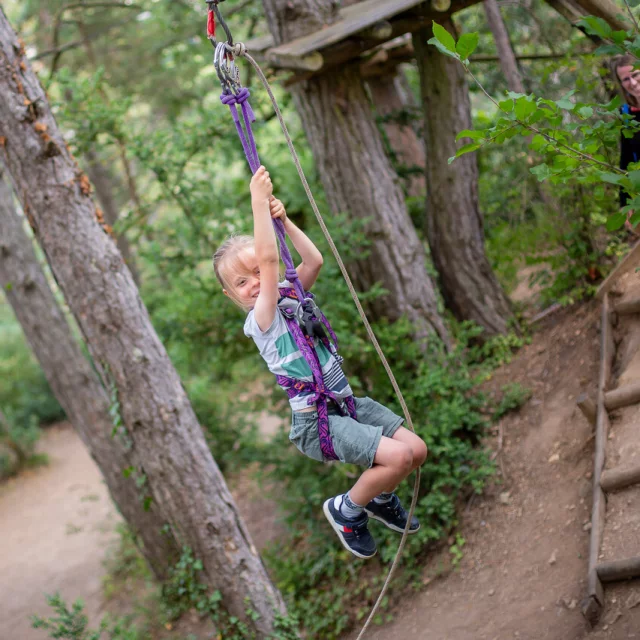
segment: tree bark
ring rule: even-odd
[[[434,35],[430,27],[413,35],[421,83],[421,90],[425,117],[424,131],[427,154],[427,195],[426,228],[433,259],[440,278],[441,290],[447,306],[459,320],[472,320],[484,328],[486,336],[506,333],[509,322],[513,317],[509,302],[499,284],[485,255],[482,217],[478,203],[478,172],[476,154],[466,154],[450,165],[447,160],[456,154],[456,136],[459,131],[472,128],[468,90],[463,68],[458,62],[439,53],[435,47],[426,43]],[[455,33],[452,21],[448,18],[442,22],[446,28]]]
[[[425,157],[424,143],[410,123],[402,123],[392,118],[413,105],[411,97],[402,82],[403,70],[397,69],[395,73],[376,76],[368,79],[367,84],[369,88],[375,110],[380,117],[393,116],[390,120],[384,122],[383,126],[389,145],[399,164],[408,169],[418,169],[420,173],[410,173],[407,178],[407,196],[420,197],[425,196],[426,188],[426,182],[424,171],[426,162]]]
[[[434,286],[426,271],[424,250],[409,217],[397,178],[384,151],[380,135],[357,66],[346,65],[297,84],[293,89],[294,101],[312,150],[331,210],[335,213],[347,212],[356,219],[368,218],[364,231],[371,242],[371,255],[350,265],[356,286],[361,290],[366,290],[379,281],[389,293],[382,299],[376,300],[370,308],[374,315],[395,320],[405,315],[414,323],[417,338],[435,333],[448,343],[449,338],[443,321],[438,312]],[[335,19],[338,5],[330,0],[263,0],[270,30],[277,45],[323,27]]]
[[[118,219],[118,208],[113,195],[113,188],[112,179],[108,171],[94,151],[90,151],[84,154],[87,161],[87,173],[95,189],[96,195],[102,207],[105,219],[110,227],[114,227]],[[124,233],[116,233],[115,235],[118,248],[131,272],[135,282],[139,286],[140,282],[139,275],[129,243]]]
[[[65,317],[53,294],[13,204],[11,191],[0,173],[0,284],[47,379],[52,391],[99,467],[115,503],[131,529],[142,543],[142,551],[157,575],[166,578],[169,563],[179,555],[179,547],[168,537],[161,533],[165,522],[160,512],[153,504],[149,510],[143,510],[144,493],[137,490],[135,479],[140,467],[139,456],[127,438],[112,435],[114,426],[109,415],[109,398],[73,336]],[[125,478],[122,471],[133,468],[132,477]]]
[[[525,93],[525,90],[517,60],[513,50],[505,23],[501,15],[497,0],[484,0],[484,7],[486,18],[494,38],[502,71],[507,81],[507,85],[510,91],[521,93]]]
[[[117,395],[120,419],[139,456],[146,479],[144,489],[166,525],[164,531],[176,547],[188,546],[203,563],[202,582],[222,593],[222,605],[263,637],[272,631],[275,611],[284,611],[284,603],[269,578],[212,455],[179,378],[151,324],[148,313],[118,249],[96,219],[96,208],[90,197],[89,182],[70,155],[48,105],[47,98],[25,56],[25,50],[0,9],[0,147],[24,211],[35,232],[64,296],[82,331],[93,359]],[[259,615],[257,620],[246,616],[247,606]]]

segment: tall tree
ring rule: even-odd
[[[34,251],[32,244],[23,227],[23,220],[17,214],[9,187],[0,174],[0,284],[47,379],[54,394],[99,467],[115,503],[133,532],[142,543],[142,551],[157,575],[166,579],[170,562],[179,555],[179,548],[172,539],[162,533],[164,519],[155,505],[145,510],[143,506],[144,494],[136,486],[135,480],[139,473],[140,458],[132,442],[125,434],[114,434],[114,424],[109,414],[110,402],[106,392],[73,336],[64,314],[52,292]],[[132,477],[125,478],[124,469],[132,470]]]
[[[114,195],[115,191],[111,174],[94,150],[84,153],[87,163],[86,170],[103,210],[105,220],[112,229],[120,216]],[[131,249],[130,245],[124,232],[116,234],[116,243],[137,284],[139,285],[139,275]]]
[[[356,219],[368,219],[365,229],[371,244],[371,255],[365,260],[356,261],[351,267],[356,285],[365,290],[380,281],[389,294],[374,304],[373,311],[379,317],[397,318],[405,314],[416,325],[418,336],[433,332],[448,342],[447,330],[438,312],[436,293],[425,266],[425,252],[409,217],[397,177],[385,153],[372,110],[357,66],[348,64],[295,85],[292,89],[294,100],[313,153],[331,210],[335,213],[347,212]],[[277,45],[317,30],[332,22],[337,14],[338,6],[333,0],[263,0],[269,27]]]
[[[389,145],[399,164],[409,171],[407,182],[407,195],[417,197],[424,196],[426,189],[426,183],[424,174],[425,162],[424,142],[417,134],[408,116],[410,112],[416,105],[401,68],[397,68],[393,71],[374,76],[367,79],[367,84],[369,88],[376,113],[383,118],[383,126]]]
[[[427,157],[427,195],[426,228],[433,260],[439,275],[441,289],[446,304],[458,319],[471,320],[483,327],[487,336],[505,333],[513,316],[508,299],[502,290],[485,255],[483,223],[478,201],[478,168],[475,154],[467,154],[449,165],[448,159],[456,154],[456,135],[463,130],[472,128],[469,96],[464,70],[458,62],[441,54],[428,41],[433,35],[431,27],[415,32],[413,39],[419,69],[424,113],[424,129]],[[454,25],[449,17],[441,21],[450,32],[455,33]]]
[[[24,210],[36,234],[63,294],[83,333],[92,356],[118,401],[119,418],[140,457],[139,468],[144,472],[144,491],[166,524],[163,529],[177,547],[189,546],[204,566],[200,577],[207,586],[221,590],[223,606],[263,637],[272,631],[276,611],[285,611],[282,598],[271,583],[222,476],[206,444],[204,436],[178,376],[150,322],[150,318],[120,253],[97,219],[88,180],[72,158],[50,110],[46,96],[28,62],[23,47],[0,8],[0,148]],[[259,615],[248,617],[247,607]]]
[[[512,47],[507,29],[501,14],[497,0],[484,0],[484,7],[486,18],[493,35],[497,50],[501,68],[506,79],[509,90],[518,93],[525,93],[524,85],[516,57]]]

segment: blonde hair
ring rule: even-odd
[[[243,309],[248,310],[240,301],[235,294],[235,288],[231,282],[230,274],[242,273],[249,270],[243,260],[239,257],[244,249],[254,246],[254,237],[246,235],[237,235],[228,237],[214,254],[213,259],[214,272],[221,285],[227,292],[232,301]]]
[[[640,106],[638,99],[627,92],[623,87],[617,72],[619,67],[628,66],[633,66],[638,63],[638,59],[631,54],[627,53],[622,55],[616,56],[611,60],[610,66],[610,70],[614,77],[624,100],[630,105],[636,107]]]

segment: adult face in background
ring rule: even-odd
[[[624,66],[619,66],[616,70],[622,88],[636,100],[636,102],[640,104],[640,69],[635,69],[634,71],[633,65],[626,65]]]

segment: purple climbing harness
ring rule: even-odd
[[[285,388],[290,399],[304,392],[311,392],[308,405],[316,404],[318,416],[318,432],[322,454],[326,460],[338,460],[330,437],[327,400],[333,400],[343,415],[342,404],[330,390],[325,387],[321,367],[312,335],[305,335],[296,312],[291,309],[281,309],[288,329],[309,366],[313,376],[313,381],[304,381],[284,376],[276,376],[277,383]],[[281,288],[280,293],[282,297],[300,301],[298,307],[306,313],[306,318],[311,326],[320,324],[328,331],[331,340],[325,336],[317,338],[338,358],[337,351],[338,343],[337,338],[327,319],[315,304],[312,294],[304,291],[286,243],[286,233],[282,221],[278,219],[272,220],[279,241],[281,257],[285,265],[285,278],[294,286],[290,288]],[[241,143],[252,173],[261,167],[251,125],[256,120],[248,100],[250,94],[248,89],[241,87],[236,95],[227,87],[220,98],[223,104],[229,106]],[[343,400],[350,416],[357,421],[356,406],[352,395]],[[236,104],[240,104],[244,123],[243,129],[237,108]]]

